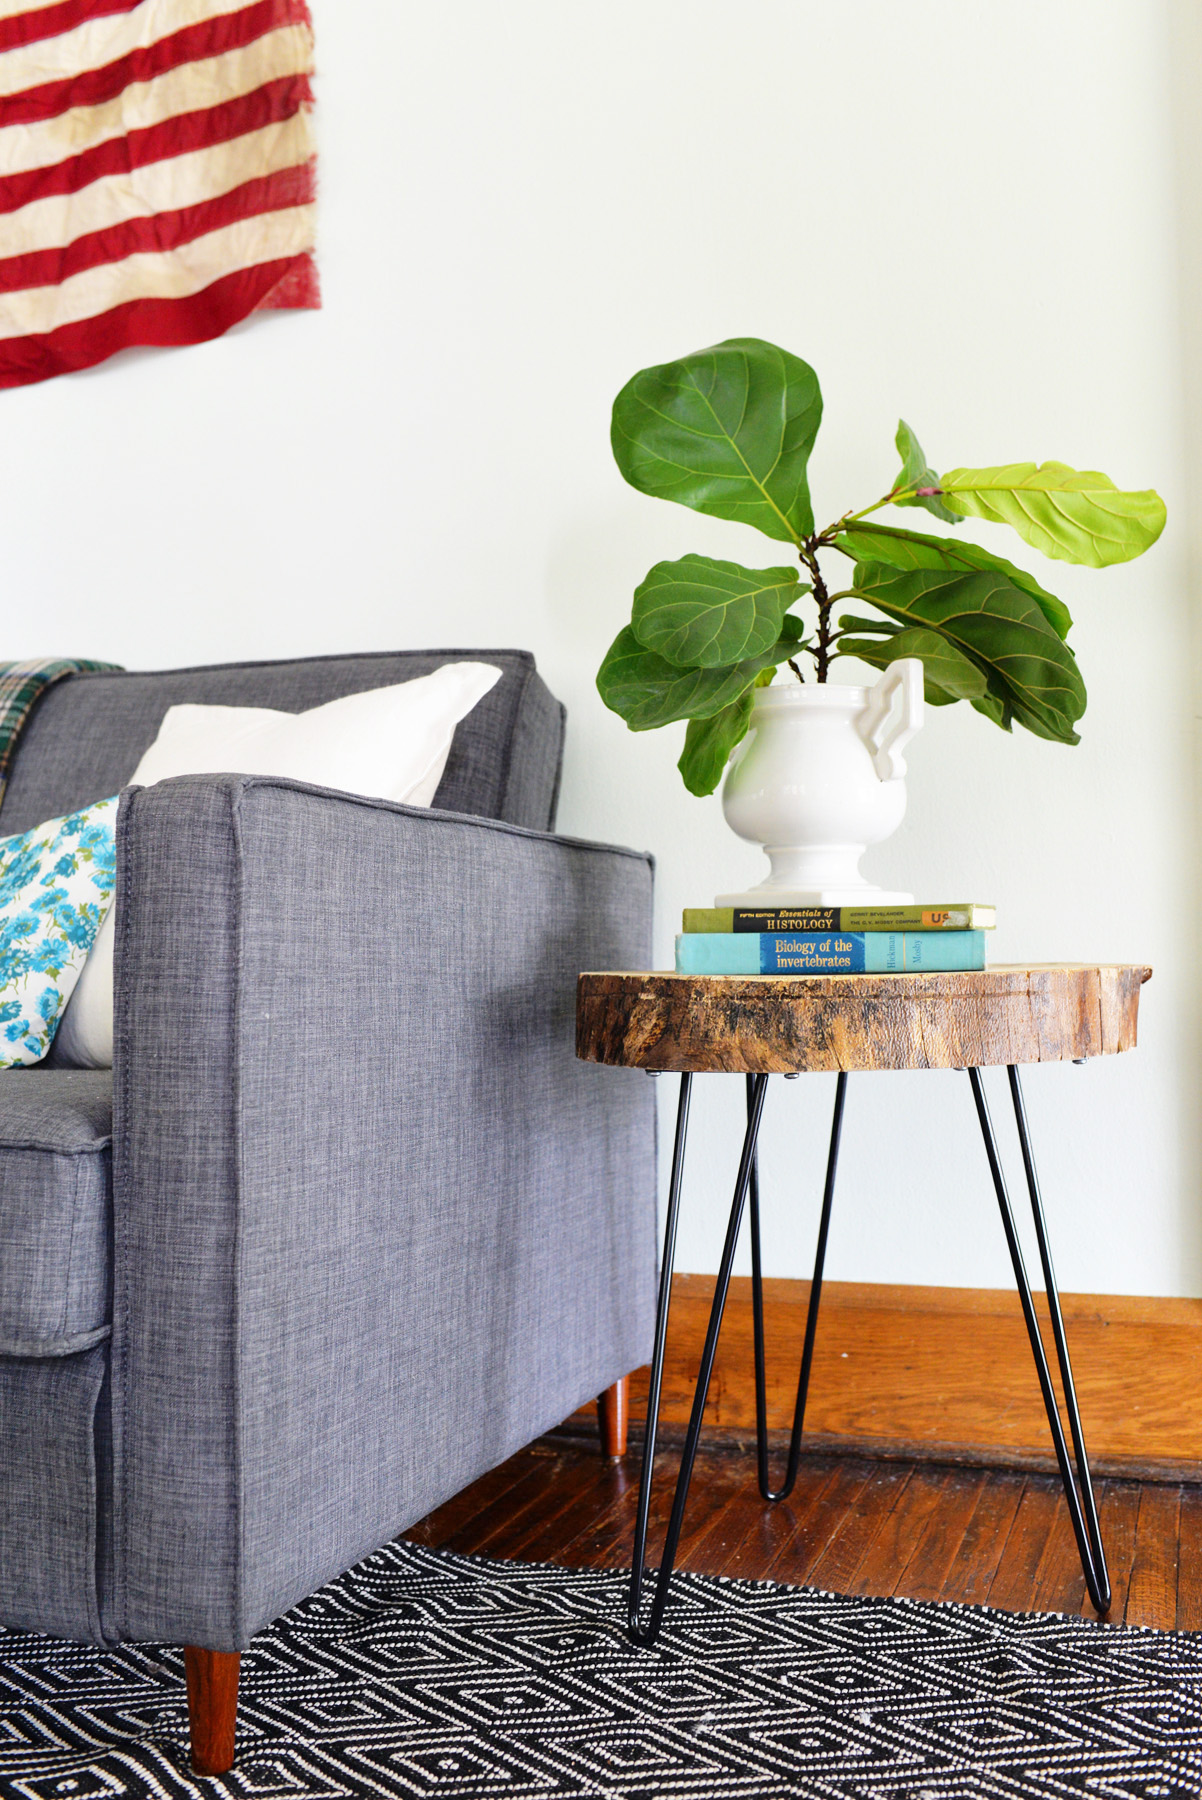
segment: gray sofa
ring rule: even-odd
[[[112,1074],[43,1066],[0,1073],[0,1625],[100,1643],[159,1639],[218,1653],[240,1652],[259,1628],[647,1359],[655,1304],[653,1086],[640,1074],[581,1064],[573,1056],[574,979],[581,968],[647,966],[653,872],[645,856],[552,835],[564,716],[524,652],[407,652],[174,671],[74,675],[43,695],[22,737],[0,813],[0,832],[10,834],[121,789],[171,703],[186,700],[303,709],[344,694],[398,682],[465,655],[500,664],[504,677],[458,728],[434,810],[363,799],[286,780],[230,776],[184,778],[124,794],[119,818],[115,1054]]]

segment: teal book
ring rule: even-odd
[[[985,968],[985,931],[921,931],[910,932],[742,933],[684,933],[676,937],[676,971],[688,974],[792,974],[974,971]]]

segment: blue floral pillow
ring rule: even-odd
[[[100,801],[80,811],[0,841],[0,1068],[31,1064],[45,1056],[90,949],[112,901],[115,881],[115,832],[118,796]]]

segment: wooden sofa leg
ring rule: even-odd
[[[626,1453],[629,1397],[629,1376],[622,1378],[605,1391],[598,1399],[598,1410],[603,1453],[610,1458],[620,1458]]]
[[[235,1730],[240,1662],[240,1653],[214,1651],[187,1645],[185,1649],[185,1663],[192,1761],[195,1771],[201,1775],[218,1775],[230,1771],[234,1761]]]

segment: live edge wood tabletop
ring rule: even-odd
[[[1143,965],[1031,964],[953,973],[699,976],[660,972],[585,972],[578,977],[577,1054],[581,1059],[611,1065],[680,1072],[783,1073],[979,1067],[1083,1059],[1135,1048],[1140,988],[1153,972]]]
[[[761,1495],[768,1505],[787,1499],[797,1476],[848,1076],[861,1071],[944,1069],[967,1070],[1082,1568],[1093,1606],[1104,1617],[1111,1604],[1111,1587],[1018,1070],[1022,1064],[1095,1058],[1136,1047],[1139,991],[1152,972],[1143,965],[1039,964],[967,972],[742,976],[700,976],[663,972],[585,972],[578,977],[577,1054],[582,1060],[681,1076],[632,1562],[628,1630],[636,1644],[655,1642],[667,1600],[746,1201],[750,1195],[752,1287],[755,1338],[757,1470]],[[757,1142],[769,1075],[837,1072],[829,1154],[789,1453],[782,1485],[772,1488],[768,1461]],[[661,1561],[644,1617],[645,1558],[676,1238],[693,1075],[712,1072],[746,1076],[746,1131]],[[1006,1065],[1073,1449],[1065,1432],[980,1071],[990,1065]]]

